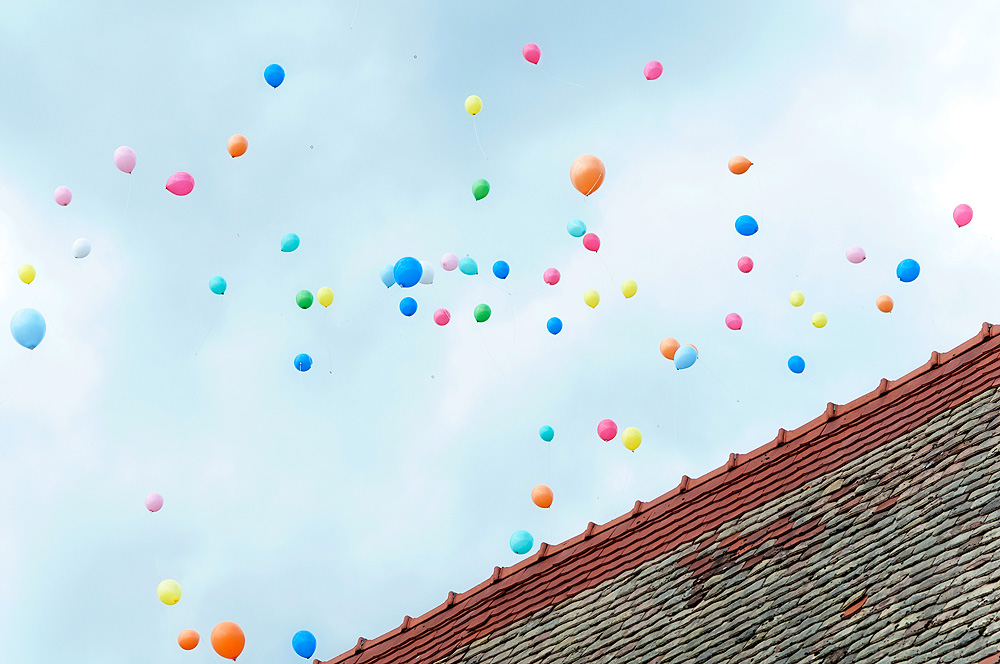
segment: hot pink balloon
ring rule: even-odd
[[[862,262],[866,259],[866,252],[859,246],[850,246],[846,252],[846,257],[848,261],[854,264],[858,264]]]
[[[742,256],[738,261],[738,269],[743,273],[749,273],[753,268],[754,264],[752,259],[747,256]]]
[[[447,253],[442,256],[440,263],[443,269],[447,271],[452,271],[456,269],[460,260],[457,255],[453,253]]]
[[[433,315],[433,319],[436,324],[440,326],[443,326],[449,323],[451,317],[450,312],[446,309],[442,308],[435,311]]]
[[[659,61],[653,60],[646,64],[644,70],[644,74],[647,80],[655,80],[659,78],[663,71],[663,66]]]
[[[735,313],[731,313],[726,316],[725,322],[728,328],[732,330],[740,330],[742,327],[743,321],[740,315]]]
[[[592,233],[587,233],[583,238],[583,246],[587,249],[594,252],[598,251],[600,247],[600,239],[596,234]]]
[[[537,65],[540,59],[540,47],[534,43],[528,43],[523,47],[522,52],[523,57],[529,62]]]
[[[184,196],[190,193],[194,187],[194,179],[188,172],[176,172],[167,179],[166,188],[169,192],[179,196]]]
[[[113,157],[114,165],[121,171],[128,174],[132,173],[136,165],[137,157],[133,149],[127,146],[119,146],[114,152]]]
[[[970,223],[973,217],[973,212],[970,206],[966,204],[960,204],[953,210],[953,218],[956,224],[960,227],[962,227]]]
[[[66,206],[72,201],[72,192],[67,186],[60,186],[55,189],[53,196],[56,203],[62,206]]]
[[[158,493],[150,493],[145,499],[145,507],[151,512],[157,512],[162,508],[164,501],[163,497]]]
[[[598,436],[605,442],[613,440],[617,434],[618,430],[616,423],[609,419],[603,419],[598,425]]]
[[[553,285],[557,284],[559,281],[561,276],[559,271],[555,268],[549,268],[544,271],[543,278],[546,284]]]

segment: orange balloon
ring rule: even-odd
[[[671,337],[668,337],[660,342],[660,352],[666,359],[673,360],[676,350],[680,347],[680,343],[675,339]]]
[[[728,167],[731,173],[738,175],[744,174],[753,163],[743,156],[733,156],[728,163]]]
[[[553,492],[547,485],[538,485],[533,488],[531,495],[532,500],[535,505],[541,508],[549,508],[553,501]]]
[[[189,629],[181,631],[178,637],[178,643],[181,648],[185,650],[192,650],[200,643],[200,636],[197,631]]]
[[[245,645],[245,636],[240,626],[233,622],[229,621],[224,621],[216,625],[213,629],[211,635],[211,642],[214,650],[221,656],[225,658],[236,660],[243,650]]]
[[[228,140],[227,149],[230,155],[234,158],[239,157],[245,154],[248,148],[248,142],[245,136],[239,134],[235,134]]]
[[[603,182],[605,175],[605,166],[600,159],[592,155],[583,155],[575,159],[571,167],[570,176],[573,186],[584,195],[589,195],[598,189]]]
[[[894,303],[891,297],[887,295],[880,295],[876,301],[876,306],[881,312],[888,313],[893,310]]]

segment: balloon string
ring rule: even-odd
[[[324,324],[324,331],[325,343],[328,356],[329,373],[332,375],[332,355],[330,350],[329,329],[329,317],[325,316],[326,321]]]
[[[127,196],[122,218],[122,224],[123,226],[127,216],[127,213],[130,201],[132,185],[132,178],[130,173],[128,180],[129,182]]]
[[[594,252],[598,257],[603,265],[604,265],[606,269],[612,284],[612,287],[615,288],[617,283],[610,270],[610,269],[598,252]]]
[[[485,159],[489,159],[482,147],[480,140],[478,136],[478,132],[475,117],[473,117],[473,122],[475,135],[479,148]]]
[[[19,380],[15,384],[10,391],[2,401],[0,401],[0,405],[4,404],[14,393],[20,386],[25,378],[31,363],[32,359],[32,354],[29,354],[28,359],[25,365],[25,368]]]
[[[208,330],[204,338],[198,347],[194,355],[197,356],[205,343],[209,337],[221,313],[222,306],[224,301],[222,298],[225,296],[220,296],[220,301],[216,313]]]
[[[353,17],[352,16],[352,21],[349,28],[351,30],[353,30],[353,26],[357,15],[359,6],[360,4],[360,0],[357,0],[357,1]]]
[[[585,86],[559,78],[551,74],[545,69],[539,67],[540,70],[547,76],[557,81],[568,85],[575,86],[580,88],[584,88]]]
[[[491,353],[487,345],[483,336],[481,327],[477,323],[477,329],[484,348],[487,354],[500,373],[506,378],[506,376],[500,367]]]
[[[345,325],[359,317],[364,315],[377,308],[383,304],[388,298],[391,293],[391,288],[388,288],[386,294],[383,299],[379,301],[375,304],[369,308],[344,321],[338,322],[337,325],[340,326]]]
[[[702,361],[702,364],[704,364],[706,370],[716,381],[718,383],[735,399],[737,403],[741,403],[739,399],[733,391],[714,374],[709,367],[709,366]]]

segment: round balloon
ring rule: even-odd
[[[554,285],[558,283],[561,276],[559,270],[555,268],[547,268],[543,274],[543,279],[546,284],[550,285]]]
[[[419,283],[426,285],[429,285],[433,283],[435,274],[433,267],[428,261],[420,261],[422,272]]]
[[[546,327],[550,334],[555,335],[559,334],[563,327],[562,321],[557,317],[553,317],[547,320]]]
[[[461,272],[466,275],[473,276],[478,274],[478,266],[475,260],[470,257],[464,257],[459,260],[458,267]]]
[[[178,645],[183,649],[188,651],[193,649],[200,643],[200,636],[197,631],[190,629],[185,629],[178,636]]]
[[[53,195],[55,202],[61,206],[66,206],[72,201],[72,192],[67,186],[58,186],[55,190]]]
[[[736,219],[735,227],[738,233],[743,236],[753,236],[758,230],[758,223],[751,215],[742,215]]]
[[[231,659],[236,660],[243,650],[245,645],[245,636],[242,629],[236,623],[229,621],[219,622],[213,629],[210,638],[214,650],[221,656],[227,659]]]
[[[540,47],[534,43],[527,43],[522,49],[522,55],[526,61],[532,64],[536,64],[537,65],[540,59]]]
[[[744,174],[752,164],[750,160],[743,156],[733,156],[728,163],[728,167],[731,173],[739,175]]]
[[[113,152],[113,161],[115,166],[121,171],[128,174],[132,174],[137,162],[137,155],[131,147],[125,146],[120,146]]]
[[[384,285],[388,288],[392,287],[395,283],[394,270],[393,264],[387,264],[380,270],[380,279]]]
[[[616,437],[618,430],[616,423],[610,419],[605,419],[599,422],[597,429],[598,434],[601,439],[606,442],[610,441]]]
[[[812,317],[811,321],[813,325],[817,328],[821,328],[825,327],[828,321],[828,318],[825,313],[817,312]]]
[[[481,111],[483,104],[482,99],[476,95],[470,95],[465,101],[464,105],[466,110],[469,114],[474,116]]]
[[[554,429],[550,426],[545,425],[540,428],[539,433],[541,439],[546,442],[551,442],[554,437]]]
[[[476,306],[474,310],[474,317],[477,322],[482,323],[487,321],[491,315],[491,309],[488,304],[483,303]]]
[[[334,299],[334,293],[330,287],[321,287],[316,294],[317,301],[324,307],[329,307],[332,303]]]
[[[796,374],[800,374],[804,372],[805,366],[805,361],[801,356],[793,355],[788,360],[787,365],[790,371]]]
[[[194,187],[194,179],[188,172],[176,172],[167,179],[166,188],[169,192],[178,196],[184,196],[190,194]]]
[[[269,64],[264,71],[264,79],[272,88],[276,88],[281,85],[285,77],[285,73],[282,67],[277,64]]]
[[[74,258],[79,259],[85,258],[91,253],[92,247],[91,242],[84,238],[79,238],[72,244],[72,254]]]
[[[286,233],[281,240],[281,251],[286,253],[295,251],[300,246],[300,238],[294,233]]]
[[[405,316],[409,317],[415,314],[418,306],[416,300],[411,297],[406,297],[401,300],[399,306],[400,312]]]
[[[573,237],[582,237],[587,231],[586,223],[579,219],[574,219],[567,223],[567,232]]]
[[[862,262],[866,259],[866,254],[863,248],[859,246],[851,246],[846,251],[846,259],[853,264],[858,264]]]
[[[654,60],[647,63],[644,68],[644,75],[647,80],[655,80],[659,78],[663,71],[663,65],[658,61]]]
[[[725,322],[727,327],[731,330],[740,330],[742,327],[743,321],[740,315],[735,313],[731,313],[726,316]]]
[[[600,298],[599,292],[593,289],[590,289],[584,292],[584,301],[589,307],[594,308],[599,304]]]
[[[675,339],[671,337],[667,337],[660,342],[660,352],[667,360],[674,360],[675,354],[680,345],[680,343]]]
[[[953,220],[959,227],[963,227],[969,223],[970,223],[973,217],[973,212],[970,206],[966,204],[960,204],[953,210]]]
[[[533,537],[527,531],[519,530],[512,534],[510,541],[511,550],[516,554],[521,555],[528,553],[533,546]]]
[[[605,177],[605,167],[602,161],[594,155],[587,154],[579,157],[572,163],[570,174],[572,184],[578,191],[586,196],[596,191],[602,184]]]
[[[748,273],[752,271],[754,264],[752,259],[747,256],[742,256],[738,261],[738,269],[743,273]]]
[[[235,134],[230,137],[227,143],[227,150],[231,157],[236,158],[245,154],[248,148],[248,142],[245,136],[239,134]]]
[[[161,494],[153,492],[147,495],[145,499],[145,506],[147,510],[154,513],[160,510],[163,506],[164,500]]]
[[[583,246],[588,250],[596,253],[599,249],[601,244],[600,239],[596,234],[592,233],[587,233],[583,238]]]
[[[433,319],[436,324],[440,326],[443,326],[449,323],[451,317],[450,312],[446,309],[442,308],[435,311],[433,315]]]
[[[442,267],[445,271],[453,271],[459,266],[459,257],[453,253],[447,253],[442,256],[440,263]]]
[[[531,496],[532,502],[539,508],[547,509],[551,506],[554,498],[551,488],[545,485],[537,485],[532,489]]]
[[[630,298],[636,295],[637,291],[637,283],[633,280],[629,279],[622,283],[622,292],[625,298]]]
[[[296,302],[299,307],[306,310],[312,306],[314,299],[313,294],[309,290],[303,289],[296,294]]]
[[[914,259],[905,259],[897,265],[896,274],[899,280],[905,283],[913,282],[918,276],[920,272],[920,266]]]
[[[879,295],[876,300],[876,305],[879,311],[885,313],[889,313],[893,310],[894,304],[893,300],[890,296],[886,295]]]
[[[510,272],[510,268],[508,263],[504,261],[496,261],[493,266],[492,269],[494,276],[500,279],[506,279]]]
[[[167,605],[172,605],[176,604],[180,601],[182,593],[180,585],[175,581],[171,579],[161,581],[157,588],[157,596],[161,602]]]
[[[312,367],[313,361],[309,355],[304,353],[296,356],[294,359],[293,363],[296,369],[301,372],[306,372]]]
[[[697,350],[690,344],[686,344],[676,349],[674,355],[675,369],[682,370],[691,367],[697,360],[698,354]]]
[[[227,288],[227,281],[222,277],[217,275],[212,277],[209,282],[209,285],[211,292],[217,295],[223,295]]]
[[[18,271],[18,275],[21,281],[26,284],[32,283],[36,276],[36,270],[31,264],[23,264]]]
[[[622,441],[625,447],[631,451],[635,451],[640,445],[642,441],[642,436],[640,431],[634,427],[627,427],[622,434]]]
[[[799,307],[803,305],[805,300],[804,292],[796,290],[792,292],[789,296],[789,301],[791,305],[795,307]]]
[[[490,185],[487,180],[480,178],[475,181],[472,186],[472,190],[475,200],[479,201],[486,197],[490,190]]]
[[[393,273],[395,282],[404,288],[413,287],[418,283],[422,275],[422,267],[420,263],[417,259],[410,257],[405,257],[396,262],[393,269]]]
[[[295,653],[301,657],[308,659],[315,653],[317,642],[315,637],[310,631],[302,630],[293,635],[292,640],[292,647]]]
[[[36,348],[44,338],[46,331],[46,324],[42,315],[37,310],[25,308],[18,311],[12,316],[10,327],[12,335],[17,343],[30,350]]]

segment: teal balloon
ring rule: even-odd
[[[512,534],[510,541],[511,550],[516,554],[521,555],[528,553],[533,546],[533,538],[531,534],[523,530],[519,530]]]
[[[310,631],[302,630],[293,635],[292,640],[292,645],[294,652],[302,658],[309,659],[315,652],[317,644],[315,636]]]
[[[383,284],[388,288],[392,287],[395,283],[394,272],[394,264],[388,264],[383,267],[380,273],[380,278]]]
[[[46,331],[46,324],[42,315],[37,310],[27,308],[16,311],[11,320],[10,327],[12,335],[17,343],[30,350],[36,348],[44,338]]]
[[[218,295],[223,295],[227,288],[227,282],[222,276],[213,276],[209,282],[210,291]]]
[[[546,442],[551,442],[554,437],[554,429],[549,426],[544,426],[540,428],[539,434],[542,440]]]
[[[281,251],[286,253],[294,251],[300,246],[300,239],[295,233],[287,233],[282,237],[281,244]]]
[[[462,257],[459,262],[459,269],[463,274],[470,275],[478,275],[478,266],[475,260],[469,257]]]
[[[586,223],[579,219],[574,219],[567,223],[567,230],[570,235],[577,238],[582,237],[587,231]]]

